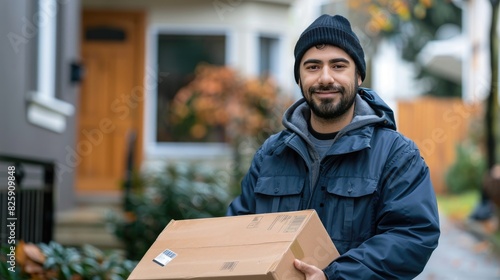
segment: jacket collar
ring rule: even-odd
[[[370,140],[375,126],[380,126],[395,130],[396,128],[393,111],[374,91],[366,88],[360,88],[356,97],[354,118],[351,123],[342,129],[338,134],[335,142],[330,150],[329,154],[340,154],[352,152],[370,147]],[[283,117],[283,124],[289,131],[293,131],[295,134],[284,133],[281,138],[284,144],[295,147],[305,153],[312,144],[309,140],[307,123],[310,118],[310,109],[303,97],[294,103],[285,113]],[[277,148],[275,152],[279,153],[282,149]]]

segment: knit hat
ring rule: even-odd
[[[362,80],[365,80],[366,70],[366,66],[364,58],[364,52],[356,35],[352,30],[349,21],[345,18],[339,15],[332,16],[325,14],[315,20],[310,26],[306,28],[297,41],[294,51],[295,58],[294,71],[295,79],[298,84],[299,80],[299,66],[305,52],[314,46],[322,44],[334,45],[342,49],[351,56],[356,65]]]

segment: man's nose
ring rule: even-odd
[[[323,85],[333,84],[334,83],[334,79],[333,74],[329,68],[327,67],[323,67],[325,68],[322,68],[318,82]]]

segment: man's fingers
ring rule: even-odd
[[[314,266],[301,261],[295,258],[294,263],[295,268],[301,272],[305,275],[307,280],[326,280],[326,276],[325,276],[323,271],[320,269]]]

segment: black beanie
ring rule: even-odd
[[[298,84],[299,80],[299,66],[305,52],[314,46],[322,44],[333,45],[342,49],[351,56],[356,65],[362,80],[365,80],[366,70],[366,66],[364,58],[364,52],[356,35],[352,30],[349,21],[345,18],[339,15],[332,16],[324,14],[318,18],[308,27],[303,32],[297,42],[294,51],[295,58],[294,71],[295,79]]]

